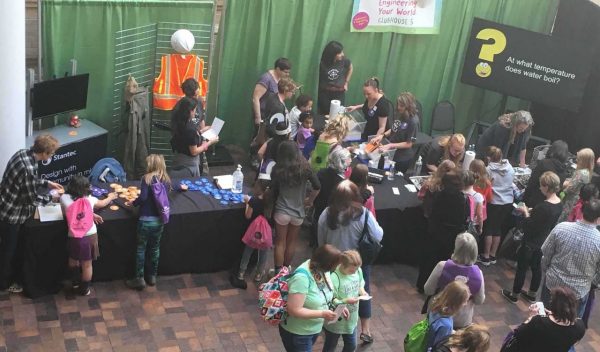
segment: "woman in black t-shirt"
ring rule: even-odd
[[[379,80],[373,76],[365,82],[363,86],[363,93],[366,99],[364,104],[351,106],[347,110],[352,111],[360,108],[362,111],[366,119],[366,124],[363,132],[360,138],[364,141],[368,140],[368,136],[383,134],[390,126],[388,117],[390,113],[390,109],[393,105],[389,100],[385,98],[383,92],[379,87]]]
[[[577,318],[577,310],[578,302],[574,292],[570,288],[558,286],[550,290],[551,299],[544,316],[538,309],[536,304],[532,304],[529,308],[530,317],[514,331],[514,340],[512,345],[510,351],[521,352],[566,352],[576,343],[582,339],[585,333],[585,327],[582,321]]]
[[[523,214],[525,218],[523,224],[524,236],[517,252],[517,268],[512,291],[504,289],[500,292],[509,302],[516,303],[520,294],[532,303],[536,300],[536,295],[542,280],[542,269],[541,265],[542,255],[541,247],[549,234],[556,224],[558,219],[562,212],[563,207],[560,199],[556,194],[560,189],[561,184],[558,176],[551,171],[547,171],[539,177],[540,190],[546,199],[538,204],[531,211],[526,205],[518,208]],[[532,273],[529,291],[522,291],[527,271],[530,267]]]
[[[345,57],[342,44],[336,41],[331,41],[324,47],[322,54],[319,69],[318,108],[319,114],[329,114],[330,104],[331,100],[339,100],[343,106],[345,102],[345,93],[348,89],[348,84],[352,75],[353,69],[351,61]]]
[[[198,131],[197,126],[192,120],[195,116],[196,112],[197,102],[194,98],[184,97],[178,103],[176,108],[173,112],[171,120],[171,130],[172,136],[170,143],[174,154],[170,176],[173,177],[196,177],[200,176],[200,162],[199,155],[207,150],[210,145],[218,142],[218,137],[209,141],[203,140]]]
[[[391,122],[391,128],[382,134],[374,138],[379,143],[384,136],[389,138],[390,143],[385,145],[380,145],[380,151],[384,152],[395,148],[395,151],[393,159],[395,163],[395,169],[404,173],[407,171],[414,154],[412,147],[416,136],[417,127],[415,121],[418,121],[415,99],[413,94],[408,92],[402,92],[397,99],[397,109],[400,118]]]

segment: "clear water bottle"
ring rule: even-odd
[[[235,193],[242,193],[243,189],[243,179],[244,177],[242,171],[241,172],[242,166],[238,164],[237,169],[233,174],[232,176],[233,180],[232,187],[232,192]]]
[[[419,156],[419,157],[415,164],[415,176],[419,176],[421,175],[422,163],[422,156]]]

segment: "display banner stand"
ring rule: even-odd
[[[81,120],[81,125],[78,129],[65,125],[59,125],[45,130],[33,131],[32,135],[28,136],[26,141],[26,145],[33,145],[36,137],[42,134],[50,134],[56,138],[59,142],[60,146],[50,160],[40,161],[38,171],[39,177],[63,184],[67,184],[72,177],[76,175],[81,175],[88,177],[92,168],[96,162],[106,156],[107,144],[107,133],[108,131],[88,120]]]

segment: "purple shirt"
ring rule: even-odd
[[[267,91],[260,99],[261,117],[265,104],[265,99],[269,94],[267,93],[273,93],[278,94],[278,83],[273,76],[268,70],[260,77],[256,84],[259,84],[265,87]]]
[[[438,288],[444,288],[448,284],[458,279],[466,280],[465,282],[469,288],[472,295],[476,295],[481,288],[482,279],[482,274],[478,266],[472,265],[463,265],[457,264],[450,259],[446,261],[438,282]]]

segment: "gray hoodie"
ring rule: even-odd
[[[513,187],[514,169],[506,158],[498,162],[490,162],[487,167],[488,173],[492,183],[492,197],[491,204],[501,205],[513,203],[514,199],[513,194]]]

